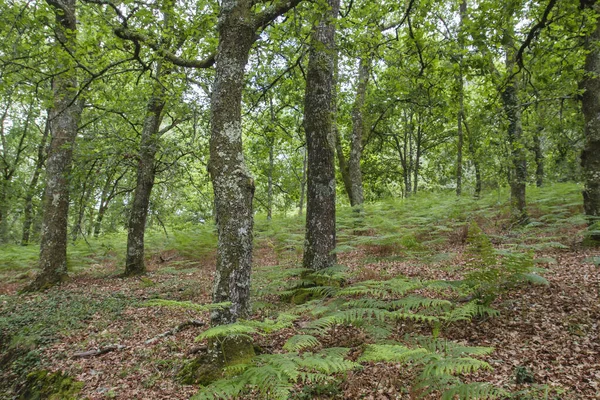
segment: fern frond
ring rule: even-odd
[[[226,400],[234,398],[238,398],[244,389],[245,383],[241,378],[232,378],[230,379],[224,379],[216,381],[209,385],[204,387],[197,393],[191,397],[191,400],[210,400],[221,399]]]
[[[486,355],[493,352],[495,348],[489,347],[468,346],[444,339],[437,339],[430,336],[415,336],[405,335],[404,340],[410,343],[424,348],[433,353],[438,353],[453,357],[458,357],[464,355]]]
[[[214,310],[228,308],[226,307],[232,306],[230,302],[215,303],[209,304],[201,304],[193,303],[190,301],[180,301],[161,299],[153,299],[145,302],[140,305],[147,307],[164,307],[181,308],[188,309],[201,312]]]
[[[457,396],[459,400],[482,399],[490,399],[503,398],[509,394],[506,391],[487,383],[479,382],[475,382],[471,383],[464,383],[456,385],[443,392],[442,396],[442,400],[454,400]]]
[[[277,320],[267,319],[263,321],[247,321],[243,324],[253,327],[262,331],[267,334],[275,332],[293,326],[292,322],[299,318],[298,316],[293,314],[282,313],[278,315]]]
[[[449,323],[460,321],[468,321],[472,320],[475,316],[495,316],[500,315],[498,311],[490,307],[479,304],[475,301],[470,301],[472,302],[467,303],[462,306],[456,308],[449,313],[445,318],[446,322]]]
[[[367,346],[367,348],[359,359],[359,362],[377,361],[392,362],[409,362],[411,361],[420,360],[429,353],[425,348],[419,348],[413,349],[400,345],[381,345],[373,344]]]
[[[284,350],[291,351],[297,351],[302,350],[307,348],[316,347],[320,346],[318,339],[311,335],[295,335],[286,341],[283,347]]]
[[[424,308],[428,309],[432,308],[439,309],[445,309],[449,308],[453,304],[448,300],[428,298],[415,296],[409,296],[402,299],[393,301],[388,304],[395,309],[401,309],[405,311],[413,311],[420,308]]]
[[[393,319],[414,320],[412,321],[431,323],[436,323],[440,321],[440,317],[428,315],[416,313],[407,313],[400,311],[394,311],[389,314]]]
[[[237,322],[232,324],[222,325],[215,326],[208,329],[201,334],[196,338],[196,341],[199,341],[207,339],[222,338],[229,336],[246,336],[250,334],[257,333],[256,328],[242,321]]]
[[[436,360],[432,359],[425,366],[421,374],[421,379],[426,379],[430,376],[438,375],[453,375],[474,372],[480,369],[491,369],[491,366],[487,362],[471,358],[464,357],[456,358],[441,358],[441,357]]]

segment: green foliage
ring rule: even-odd
[[[291,326],[293,321],[299,316],[285,313],[280,313],[276,320],[266,319],[263,321],[256,321],[252,320],[248,321],[240,320],[235,323],[223,325],[218,325],[210,328],[205,331],[196,338],[197,341],[208,339],[216,339],[221,340],[228,337],[243,336],[247,336],[255,333],[268,334],[284,329]]]
[[[16,297],[0,296],[0,353],[4,364],[0,374],[4,383],[0,384],[0,393],[4,390],[11,390],[3,386],[17,382],[27,376],[30,371],[40,367],[41,353],[45,347],[55,342],[62,335],[71,335],[75,332],[86,328],[91,317],[98,315],[109,320],[115,320],[127,306],[136,306],[136,300],[117,293],[108,295],[93,291],[85,293],[67,292],[56,290],[52,290],[43,295],[27,296],[25,302],[23,297]]]
[[[286,400],[290,398],[292,391],[297,383],[325,383],[331,381],[331,375],[345,372],[359,367],[359,364],[344,359],[348,349],[338,348],[330,348],[317,353],[305,353],[301,355],[294,353],[260,355],[253,358],[249,364],[235,366],[235,376],[218,381],[201,389],[202,390],[191,399],[198,400],[239,398],[245,393],[254,391],[264,398]]]
[[[84,382],[78,382],[60,371],[54,373],[44,370],[34,371],[28,374],[24,384],[20,391],[18,399],[21,400],[77,400],[78,394],[84,386]]]
[[[461,399],[470,399],[493,398],[503,395],[503,391],[491,385],[484,383],[465,383],[461,381],[460,376],[482,369],[491,369],[488,363],[465,355],[480,355],[492,353],[493,349],[481,347],[472,348],[444,340],[438,340],[427,337],[408,338],[406,339],[417,346],[409,347],[402,344],[376,344],[368,345],[363,354],[359,359],[360,362],[381,362],[400,363],[416,367],[419,371],[413,390],[418,397],[424,397],[434,391],[442,391],[442,399],[454,399],[456,395]]]
[[[200,312],[208,311],[230,307],[231,303],[227,302],[220,303],[200,304],[193,303],[189,301],[178,301],[162,299],[153,299],[142,303],[141,306],[148,307],[166,307],[181,308],[188,309]]]
[[[549,284],[546,280],[534,272],[544,271],[535,267],[533,252],[524,253],[504,251],[499,255],[492,245],[490,240],[473,220],[469,227],[466,252],[467,262],[466,266],[472,270],[466,276],[463,282],[464,289],[484,305],[489,305],[501,292],[521,283],[528,282],[536,284]]]
[[[320,344],[319,340],[315,337],[311,335],[295,335],[287,340],[282,349],[292,352],[294,352],[308,348],[313,348],[319,346]]]

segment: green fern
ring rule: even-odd
[[[312,348],[320,346],[318,339],[311,335],[295,335],[286,341],[282,349],[293,352],[301,350],[308,348]]]
[[[162,299],[152,299],[154,300],[149,300],[141,304],[142,306],[149,307],[164,307],[181,308],[188,309],[201,312],[214,310],[228,308],[226,307],[232,306],[230,302],[217,303],[209,304],[199,304],[188,301],[178,301]]]
[[[349,349],[337,348],[325,350],[319,353],[307,353],[300,355],[293,353],[260,355],[253,358],[250,364],[245,364],[242,371],[238,370],[239,374],[233,377],[222,379],[201,389],[192,399],[196,400],[240,398],[244,393],[255,392],[263,398],[287,400],[296,383],[309,382],[314,383],[328,381],[331,375],[359,368],[360,364],[344,359]]]
[[[424,337],[409,338],[409,340],[421,344],[411,348],[401,344],[372,344],[367,347],[358,362],[388,362],[408,364],[415,366],[420,372],[413,388],[418,397],[424,397],[435,391],[441,391],[444,399],[452,399],[457,396],[462,399],[468,399],[485,398],[497,396],[503,392],[494,386],[483,383],[474,383],[464,384],[459,377],[463,374],[471,373],[481,369],[491,369],[490,365],[484,361],[469,357],[465,357],[464,354],[489,354],[493,349],[478,347],[472,348],[456,343]]]
[[[196,341],[200,341],[208,339],[221,339],[226,337],[239,336],[247,336],[258,332],[254,326],[250,325],[246,322],[242,321],[238,321],[238,322],[230,324],[222,325],[218,325],[210,328],[205,331],[196,337]]]
[[[471,383],[462,383],[451,387],[443,392],[442,396],[442,400],[453,400],[458,397],[459,400],[482,399],[490,399],[503,398],[509,395],[506,391],[487,383],[479,382],[475,382]]]

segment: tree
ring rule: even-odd
[[[54,45],[57,57],[57,63],[55,68],[57,73],[52,82],[53,102],[49,115],[51,139],[46,164],[46,183],[43,202],[43,218],[40,255],[39,264],[41,271],[26,290],[39,290],[62,281],[67,277],[67,232],[69,201],[69,176],[71,172],[73,149],[77,133],[78,124],[84,104],[79,96],[76,64],[67,52],[75,52],[77,43],[76,35],[77,24],[75,0],[46,0],[53,9],[55,16],[55,41]]]
[[[214,284],[213,302],[231,302],[231,307],[213,312],[211,317],[214,324],[225,324],[234,322],[239,318],[249,317],[250,311],[250,277],[252,261],[253,220],[252,203],[255,185],[244,162],[242,142],[242,126],[241,113],[242,93],[244,86],[244,72],[248,59],[250,50],[257,38],[257,33],[266,27],[276,18],[296,6],[301,0],[280,1],[258,13],[253,10],[254,2],[249,0],[224,0],[221,5],[221,9],[218,26],[219,39],[211,101],[211,129],[209,170],[213,185],[218,233],[217,265]]]
[[[339,9],[339,0],[328,0],[326,9],[322,9],[318,24],[313,28],[307,73],[304,109],[304,124],[306,135],[308,157],[307,170],[307,202],[306,231],[303,262],[305,268],[317,270],[333,266],[336,262],[336,256],[333,252],[336,243],[335,204],[336,183],[335,178],[335,141],[333,125],[333,89],[335,50],[335,22]]]
[[[584,91],[582,99],[582,108],[585,121],[585,144],[581,156],[581,164],[583,168],[584,186],[583,194],[584,210],[590,225],[596,224],[600,215],[600,46],[600,18],[596,18],[600,10],[600,6],[597,1],[587,1],[581,0],[581,7],[592,10],[596,15],[595,26],[586,37],[585,47],[588,51],[585,64],[585,70],[586,74],[581,84]],[[600,240],[600,234],[596,228],[591,237],[596,240]]]

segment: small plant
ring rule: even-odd
[[[470,347],[444,340],[422,337],[406,337],[411,346],[398,343],[369,345],[358,361],[365,362],[391,362],[411,365],[419,370],[413,389],[413,396],[419,398],[426,397],[436,392],[441,392],[441,399],[450,400],[457,396],[461,399],[496,398],[505,395],[504,391],[490,384],[477,382],[471,383],[464,383],[461,379],[462,374],[474,372],[481,369],[491,369],[489,364],[471,356],[490,354],[494,349],[485,347]]]
[[[495,250],[489,238],[479,227],[476,222],[472,221],[469,227],[466,252],[467,262],[466,266],[471,269],[463,281],[463,289],[484,305],[489,305],[500,293],[509,289],[520,283],[530,282],[536,284],[548,284],[547,280],[535,273],[544,270],[536,268],[532,252],[522,253],[505,251],[501,253]]]

